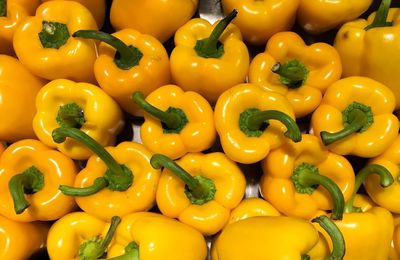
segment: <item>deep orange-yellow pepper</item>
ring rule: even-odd
[[[268,201],[277,209],[285,215],[310,219],[323,213],[323,210],[329,210],[333,209],[335,213],[334,218],[339,219],[344,202],[350,197],[353,192],[354,186],[354,172],[351,164],[345,157],[330,152],[319,142],[318,138],[312,135],[304,134],[301,142],[295,143],[289,140],[279,148],[272,151],[262,162],[263,174],[260,181],[260,190],[263,197]]]
[[[85,29],[97,30],[96,22],[88,9],[79,3],[74,1],[49,1],[41,4],[37,9],[35,16],[30,16],[23,20],[15,31],[13,41],[14,50],[18,58],[33,74],[49,80],[64,78],[80,82],[86,82],[95,83],[95,79],[93,69],[93,65],[97,56],[97,47],[95,41],[88,39],[73,38],[69,35],[78,30]]]
[[[177,29],[186,23],[194,14],[196,12],[199,0],[154,0],[150,1],[134,0],[114,0],[112,3],[110,13],[110,20],[112,25],[115,30],[130,28],[137,30],[143,33],[152,35],[162,42],[166,41],[173,36]]]
[[[281,32],[274,35],[269,39],[264,52],[256,55],[250,64],[249,73],[249,83],[258,84],[268,91],[272,91],[277,92],[287,97],[294,110],[296,118],[305,116],[313,112],[318,106],[326,89],[333,83],[339,79],[341,75],[342,69],[340,58],[336,50],[330,45],[326,43],[320,42],[307,46],[299,35],[293,32]]]
[[[58,219],[75,208],[75,202],[73,198],[62,194],[57,187],[62,184],[72,185],[74,181],[77,170],[73,160],[59,152],[49,148],[39,141],[31,139],[26,139],[14,143],[6,148],[0,158],[0,214],[12,220],[23,222],[29,222],[37,220],[48,221]]]
[[[48,223],[40,222],[36,222],[26,223],[14,221],[10,220],[3,216],[0,216],[0,246],[2,249],[0,253],[0,258],[3,259],[17,260],[22,259],[27,259],[34,253],[46,246],[46,242],[47,234],[49,227]]]
[[[36,112],[35,99],[37,94],[42,86],[46,85],[46,81],[35,76],[22,65],[16,58],[5,55],[0,55],[0,116],[1,120],[0,129],[0,140],[3,141],[13,142],[27,138],[36,138],[32,124],[33,118]]]
[[[173,85],[165,85],[153,91],[144,100],[144,95],[137,91],[133,96],[133,100],[145,111],[144,116],[145,120],[140,129],[140,134],[141,140],[146,147],[154,153],[160,153],[172,158],[176,159],[189,152],[201,152],[211,147],[215,142],[217,135],[214,123],[213,111],[209,103],[202,96],[195,92],[191,91],[184,92],[179,86]]]
[[[259,45],[265,44],[270,37],[278,32],[290,30],[294,24],[296,15],[300,0],[275,0],[271,1],[235,0],[222,0],[221,2],[224,13],[228,14],[234,9],[238,10],[238,15],[232,23],[238,27],[242,33],[244,40],[250,44]]]
[[[318,136],[331,151],[342,155],[354,155],[368,158],[377,156],[386,150],[392,143],[398,134],[399,128],[399,120],[393,113],[395,106],[395,100],[392,91],[384,85],[374,80],[364,77],[349,77],[340,80],[332,84],[327,90],[320,105],[314,112],[311,119],[311,125],[314,134]]]
[[[16,28],[23,19],[28,16],[34,15],[36,9],[40,4],[40,0],[0,0],[0,54],[6,54],[11,55],[14,53],[13,44],[13,36]]]
[[[153,155],[151,162],[152,166],[156,168],[164,167],[157,189],[156,199],[158,207],[163,214],[169,217],[179,219],[180,221],[193,227],[205,235],[213,235],[222,229],[229,220],[229,216],[232,209],[238,205],[244,196],[246,182],[243,174],[237,164],[229,159],[223,153],[217,152],[207,154],[195,153],[189,153],[184,156],[175,162],[163,155],[159,154]]]
[[[254,163],[261,160],[266,157],[271,150],[278,148],[286,137],[290,138],[296,141],[301,141],[301,132],[296,124],[293,109],[287,99],[279,93],[269,92],[254,84],[247,83],[234,86],[223,93],[218,100],[215,107],[214,115],[216,128],[219,135],[222,147],[226,155],[231,159],[237,162],[248,164]]]

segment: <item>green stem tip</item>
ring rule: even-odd
[[[125,252],[123,255],[115,257],[108,259],[109,260],[139,260],[139,247],[137,243],[135,242],[130,242],[125,248]]]
[[[391,2],[391,0],[382,0],[380,5],[378,9],[374,18],[373,22],[364,28],[366,31],[373,28],[383,27],[387,27],[392,26],[392,22],[387,22],[387,19],[390,8]]]

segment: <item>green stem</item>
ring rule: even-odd
[[[342,233],[335,223],[326,216],[322,215],[320,216],[315,218],[311,221],[317,223],[327,232],[330,237],[332,242],[333,248],[331,254],[325,259],[332,260],[340,260],[344,258],[346,248],[345,245],[345,241]]]
[[[154,154],[151,158],[150,163],[153,168],[158,169],[162,167],[166,168],[176,175],[178,177],[186,184],[187,188],[185,191],[186,196],[188,197],[192,204],[201,205],[209,201],[214,199],[216,190],[215,185],[213,181],[203,176],[192,176],[182,168],[175,162],[168,157],[164,155],[160,154]]]
[[[107,187],[109,185],[108,184],[107,180],[103,177],[99,177],[94,180],[94,182],[91,186],[83,188],[77,188],[65,185],[61,185],[59,186],[59,190],[64,194],[70,196],[89,196],[94,194]]]
[[[384,167],[380,165],[376,164],[370,164],[361,169],[357,174],[355,180],[355,185],[354,190],[351,196],[347,202],[346,203],[344,209],[345,213],[349,213],[360,212],[360,208],[354,207],[353,203],[357,193],[362,184],[367,176],[371,174],[375,174],[379,175],[380,179],[380,185],[383,187],[387,187],[391,185],[394,181],[394,180],[390,172]]]
[[[382,0],[380,5],[376,13],[376,14],[372,23],[364,28],[366,31],[373,28],[382,27],[392,26],[392,22],[387,22],[387,19],[390,8],[391,2],[391,0]]]
[[[230,23],[237,15],[237,10],[234,10],[224,18],[218,22],[218,23],[214,28],[211,34],[208,38],[202,39],[197,41],[194,48],[196,52],[200,57],[207,58],[217,58],[221,57],[224,53],[224,49],[223,44],[220,43],[219,40],[220,37]]]
[[[114,57],[114,61],[118,68],[125,70],[127,70],[133,67],[138,65],[140,61],[144,54],[137,48],[133,46],[128,46],[122,41],[116,37],[107,33],[101,31],[93,30],[79,30],[74,32],[72,36],[75,37],[79,37],[89,39],[93,39],[102,41],[108,44],[116,49],[117,51]]]
[[[294,185],[297,192],[301,193],[312,194],[318,185],[322,186],[328,191],[331,196],[333,203],[332,215],[332,219],[342,219],[344,206],[344,198],[342,192],[335,182],[329,178],[325,176],[319,174],[318,168],[313,165],[306,163],[302,163],[295,169],[291,177]]]
[[[279,78],[282,84],[286,85],[290,88],[297,88],[301,87],[304,83],[307,77],[309,72],[305,65],[296,59],[293,59],[283,64],[277,63],[271,68],[272,72],[277,74],[280,76]]]
[[[69,33],[68,28],[66,24],[55,22],[47,21],[43,21],[42,24],[42,29],[38,34],[41,43],[43,48],[53,48],[58,49],[65,44],[68,40],[70,36]]]
[[[8,185],[14,205],[14,209],[16,214],[20,214],[24,212],[24,210],[30,206],[29,202],[25,199],[25,194],[31,194],[35,193],[39,191],[43,188],[44,184],[44,178],[43,173],[38,170],[35,166],[32,166],[27,169],[21,173],[13,176],[9,181]]]
[[[353,102],[342,112],[344,128],[336,133],[330,133],[326,131],[321,131],[320,134],[322,141],[325,145],[329,145],[342,139],[354,133],[359,132],[363,132],[367,130],[371,126],[373,122],[373,116],[372,111],[370,107],[360,103]]]
[[[7,0],[0,0],[0,17],[6,17],[7,15]]]
[[[97,155],[106,164],[108,169],[103,177],[105,182],[107,183],[107,188],[114,191],[124,191],[128,189],[131,185],[133,181],[133,174],[126,166],[118,164],[116,160],[98,143],[92,138],[79,129],[67,127],[61,127],[54,130],[52,134],[53,140],[57,143],[61,143],[65,141],[67,137],[74,139],[83,144]],[[104,183],[97,180],[93,185],[97,187],[81,188],[78,188],[63,186],[63,190],[69,192],[67,195],[76,196],[88,196],[84,193],[89,190],[96,189],[98,186],[105,185]],[[75,194],[80,193],[80,195]]]
[[[142,92],[138,91],[133,93],[132,100],[142,109],[153,116],[161,121],[165,126],[165,130],[169,133],[179,133],[185,127],[188,122],[187,116],[181,109],[177,108],[170,107],[167,111],[163,111],[155,107],[146,101],[144,96]]]
[[[135,242],[130,242],[125,248],[125,252],[123,255],[107,259],[110,260],[139,260],[139,247],[137,243]]]
[[[261,136],[263,132],[268,125],[266,121],[271,120],[277,120],[284,124],[287,129],[287,131],[283,134],[287,137],[291,139],[295,142],[301,141],[302,136],[299,128],[294,119],[284,113],[280,111],[274,110],[269,110],[261,111],[255,108],[247,109],[240,114],[239,121],[239,126],[242,132],[243,132],[249,137],[257,137]]]
[[[104,239],[97,237],[92,238],[86,241],[80,246],[78,254],[80,260],[96,260],[103,256],[106,252],[107,248],[111,241],[120,222],[121,222],[121,218],[117,216],[113,216],[111,220],[111,223],[108,231]]]
[[[57,114],[56,121],[61,127],[71,127],[80,129],[85,122],[84,113],[82,108],[76,103],[69,103],[64,105],[60,106]]]

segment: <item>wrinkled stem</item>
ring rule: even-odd
[[[286,85],[290,88],[298,88],[302,86],[306,79],[308,75],[308,70],[303,63],[295,59],[287,62],[283,64],[277,63],[271,68],[272,72],[277,74],[280,76],[279,78],[282,84]]]
[[[382,0],[380,6],[377,11],[373,21],[372,23],[364,28],[364,30],[368,30],[373,28],[382,27],[392,26],[392,22],[387,22],[387,19],[390,8],[391,2],[391,0]]]
[[[83,110],[78,104],[74,103],[70,103],[60,106],[57,114],[56,121],[60,127],[71,127],[80,129],[85,122],[84,114]]]

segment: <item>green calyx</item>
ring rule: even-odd
[[[373,22],[364,28],[365,31],[369,30],[373,28],[383,27],[387,27],[392,26],[392,22],[387,22],[387,19],[391,3],[391,0],[382,0],[380,5],[378,9],[374,18]]]
[[[301,141],[302,136],[299,128],[294,119],[284,113],[280,111],[274,110],[269,110],[261,111],[256,108],[250,108],[245,110],[240,114],[239,119],[239,129],[249,137],[258,137],[262,135],[264,131],[269,125],[268,120],[277,120],[284,124],[287,129],[287,131],[283,134],[287,137],[291,139],[295,142]]]
[[[309,72],[306,66],[298,60],[296,59],[292,59],[294,60],[290,60],[283,64],[277,63],[271,68],[271,72],[278,74],[280,82],[290,88],[298,88],[302,86],[305,82],[307,78]]]
[[[231,13],[221,20],[217,24],[209,37],[204,39],[198,40],[194,48],[198,56],[205,58],[217,58],[221,57],[224,53],[224,45],[218,41],[220,37],[226,28],[230,23],[237,15],[237,11],[234,9]]]
[[[57,22],[43,21],[42,24],[42,29],[38,34],[41,43],[44,49],[45,48],[53,48],[58,49],[66,43],[70,36],[68,29],[68,28],[65,24]]]
[[[69,104],[62,105],[59,109],[57,114],[56,121],[60,127],[70,127],[80,129],[83,125],[85,122],[84,113],[82,108],[76,103],[67,103]]]
[[[298,193],[307,194],[312,194],[318,186],[318,184],[311,185],[302,179],[301,178],[305,175],[319,175],[319,171],[318,168],[313,165],[307,163],[303,163],[296,167],[292,174],[291,179],[294,185],[296,190]]]
[[[186,125],[189,122],[187,117],[185,113],[182,109],[173,107],[169,107],[164,113],[176,115],[177,118],[180,118],[180,123],[178,124],[174,127],[169,127],[166,123],[162,122],[163,132],[164,133],[180,133],[181,131]]]
[[[0,0],[0,17],[6,17],[7,15],[7,0]]]
[[[38,170],[35,166],[31,166],[23,172],[19,174],[13,176],[10,180],[8,184],[9,190],[14,203],[14,209],[16,214],[20,214],[24,212],[24,210],[30,206],[29,202],[25,199],[25,194],[33,194],[41,190],[44,186],[44,178],[43,173]]]
[[[354,133],[359,132],[364,132],[373,124],[374,120],[372,111],[370,107],[363,104],[356,102],[354,102],[349,105],[346,108],[342,113],[343,122],[344,128],[336,133],[330,133],[325,131],[321,131],[320,134],[322,140],[325,145],[328,145],[340,140]]]
[[[108,260],[139,260],[139,247],[137,243],[133,241],[134,242],[130,242],[125,248],[125,252],[123,255],[111,258]]]

